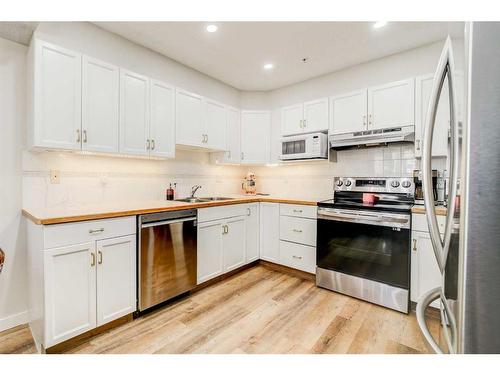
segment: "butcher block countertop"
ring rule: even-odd
[[[423,214],[427,213],[426,212],[425,207],[424,205],[414,205],[412,208],[412,213]],[[447,208],[443,206],[436,206],[435,208],[436,214],[442,216],[446,216],[447,212]]]
[[[264,202],[294,204],[315,206],[318,201],[304,199],[284,198],[273,196],[263,196],[259,195],[253,196],[228,196],[234,199],[206,202],[194,203],[160,200],[156,201],[138,202],[118,202],[109,204],[89,205],[78,207],[35,209],[23,209],[22,214],[36,224],[43,225],[57,224],[90,220],[102,219],[145,214],[150,213],[172,211],[187,209],[202,208],[256,202]]]

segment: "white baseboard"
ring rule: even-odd
[[[28,322],[28,311],[24,311],[19,313],[2,318],[0,318],[0,332]]]

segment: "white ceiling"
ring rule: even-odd
[[[391,22],[381,29],[374,29],[372,22],[216,22],[220,29],[214,33],[205,32],[206,22],[95,22],[101,27],[160,53],[241,90],[252,91],[257,90],[271,90],[361,63],[444,39],[447,34],[458,35],[462,29],[462,23],[435,22]],[[276,67],[271,71],[266,71],[261,67],[270,61]],[[301,61],[304,57],[308,58],[307,64]]]

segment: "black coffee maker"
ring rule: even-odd
[[[422,171],[418,170],[413,170],[413,178],[415,186],[415,204],[420,205],[424,205],[423,189],[422,182],[423,184],[422,177]],[[431,174],[432,178],[432,185],[434,204],[437,204],[438,198],[437,184],[438,182],[438,171],[433,169]]]

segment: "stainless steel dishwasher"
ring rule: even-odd
[[[186,210],[142,215],[138,217],[139,248],[138,261],[138,310],[143,311],[188,291],[194,288],[197,282],[197,210]]]

